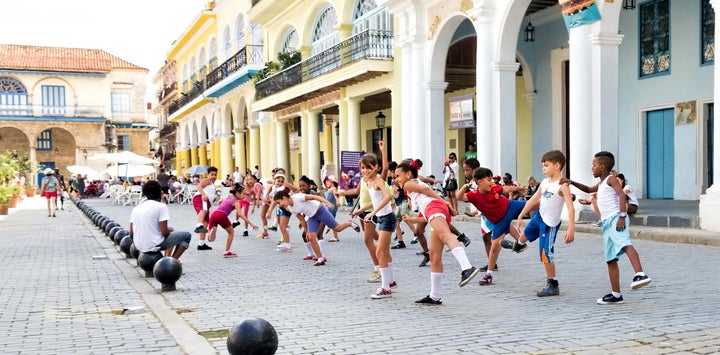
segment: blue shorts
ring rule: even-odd
[[[376,225],[376,229],[380,231],[393,232],[395,228],[397,222],[397,218],[393,212],[383,216],[378,217],[374,215],[372,219]]]
[[[287,210],[281,207],[277,207],[276,212],[276,216],[281,217],[289,217],[293,214]]]
[[[307,233],[318,233],[320,222],[326,226],[331,229],[335,229],[337,227],[338,223],[327,208],[321,205],[315,215],[307,220]]]
[[[495,223],[491,223],[488,227],[492,230],[492,235],[491,239],[494,240],[501,237],[505,234],[509,232],[509,229],[513,220],[517,219],[520,213],[525,205],[526,201],[518,200],[510,200],[509,203],[508,208],[503,218],[499,221]]]
[[[558,231],[560,227],[561,223],[553,227],[547,226],[542,219],[539,212],[534,214],[524,230],[524,234],[529,242],[533,242],[539,238],[538,246],[541,260],[544,264],[553,263],[554,257],[554,245]]]
[[[189,248],[189,244],[191,240],[191,233],[184,231],[174,231],[169,234],[159,246],[160,250],[164,250],[178,246],[184,247],[185,249]]]
[[[625,253],[624,248],[625,247],[632,244],[629,231],[630,225],[629,218],[625,218],[625,229],[621,231],[616,231],[616,224],[620,214],[618,213],[602,221],[601,230],[603,238],[605,250],[605,258],[607,263],[618,258]]]

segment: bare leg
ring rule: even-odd
[[[611,290],[614,292],[620,293],[619,270],[617,258],[607,263],[608,267],[608,273],[610,281],[611,286]]]
[[[231,225],[230,227],[226,228],[225,229],[228,234],[227,238],[226,243],[225,251],[227,252],[231,250],[230,249],[234,239],[234,227],[233,229]]]
[[[290,238],[288,230],[287,230],[289,222],[289,217],[285,216],[279,216],[279,228],[281,232],[282,238],[284,243],[290,243],[289,237]]]
[[[642,266],[640,260],[639,255],[633,245],[628,245],[623,248],[628,257],[629,260],[633,268],[636,273],[641,272],[643,272]]]

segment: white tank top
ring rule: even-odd
[[[614,215],[619,212],[619,199],[617,194],[613,188],[609,184],[608,186],[607,180],[610,176],[609,174],[607,178],[602,181],[598,187],[597,196],[597,204],[599,212],[600,212],[601,220],[604,220]]]
[[[383,190],[377,190],[373,188],[366,182],[365,183],[374,209],[382,202],[383,198]],[[381,217],[393,213],[392,208],[389,202],[379,210],[376,214],[377,217]]]
[[[539,212],[542,219],[545,224],[550,227],[554,227],[560,224],[562,211],[564,202],[564,198],[559,195],[560,184],[559,180],[552,182],[546,177],[540,184],[539,189],[539,193],[541,193]]]
[[[424,212],[429,203],[435,200],[433,198],[424,194],[417,192],[408,192],[407,195],[411,200],[414,206],[417,206],[419,212],[423,213],[424,216],[425,214]],[[413,179],[422,186],[430,187],[429,185],[417,179]]]
[[[209,202],[212,203],[214,202],[216,194],[216,189],[213,183],[208,185],[203,188],[204,193],[207,197]]]

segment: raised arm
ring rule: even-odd
[[[381,165],[382,163],[381,177],[384,181],[386,180],[389,169],[389,164],[386,150],[385,149],[384,141],[380,140],[379,142],[378,140],[378,145],[381,152]]]

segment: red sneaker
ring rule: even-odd
[[[228,251],[223,254],[224,259],[225,258],[228,258],[237,257],[237,253],[236,255],[235,253],[231,251]]]

